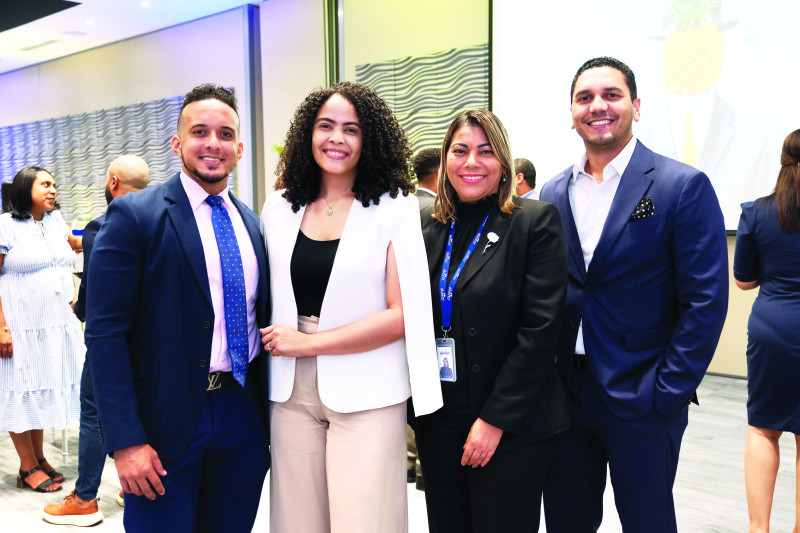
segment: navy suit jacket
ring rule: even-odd
[[[631,419],[645,415],[654,409],[669,417],[678,416],[691,400],[713,356],[726,315],[728,298],[727,242],[722,214],[714,191],[707,176],[698,170],[652,152],[639,141],[623,175],[591,261],[586,270],[568,193],[568,185],[572,177],[572,166],[543,186],[540,198],[556,205],[562,216],[562,224],[569,257],[569,276],[565,325],[559,347],[559,368],[565,380],[570,373],[579,325],[582,321],[584,343],[591,373],[609,408],[620,418]],[[652,216],[631,221],[631,215],[644,198],[651,199],[654,210]]]
[[[88,267],[95,238],[105,218],[105,213],[99,217],[89,222],[84,229],[82,241],[83,263],[83,272],[81,276],[81,281],[79,286],[78,297],[75,307],[75,313],[79,320],[85,321],[86,295],[86,290],[88,275]]]
[[[191,207],[178,175],[166,182],[114,200],[107,209],[105,221],[96,239],[89,268],[86,333],[87,351],[105,453],[146,442],[155,449],[164,465],[170,463],[186,450],[199,420],[207,388],[214,316],[202,243]],[[259,327],[267,326],[270,306],[267,256],[256,215],[231,194],[231,199],[241,214],[257,257],[259,276],[256,316]],[[263,392],[264,422],[267,427],[267,367],[264,349],[247,375],[247,386],[256,386]]]

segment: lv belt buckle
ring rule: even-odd
[[[220,377],[220,372],[213,372],[208,374],[208,386],[206,391],[212,391],[221,388],[222,384]]]

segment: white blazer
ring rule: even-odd
[[[426,253],[421,232],[418,202],[413,195],[391,198],[388,193],[381,196],[379,204],[365,208],[356,199],[349,213],[336,254],[320,313],[318,330],[323,331],[349,324],[386,308],[385,276],[387,248],[392,243],[397,262],[403,307],[405,338],[371,351],[345,355],[318,354],[317,359],[317,375],[319,395],[324,405],[333,411],[347,413],[395,405],[408,399],[412,394],[416,415],[424,415],[436,410],[443,405],[436,355]],[[270,267],[272,311],[271,324],[283,323],[297,328],[297,309],[290,273],[290,263],[305,207],[294,214],[281,189],[270,195],[262,209],[261,226],[267,248]],[[291,396],[294,380],[295,358],[269,356],[269,396],[271,401],[284,402]]]

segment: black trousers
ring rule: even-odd
[[[485,467],[462,467],[460,462],[471,423],[465,420],[457,421],[440,413],[417,419],[417,444],[423,473],[429,529],[430,533],[537,533],[539,526],[542,491],[546,475],[554,455],[556,437],[550,437],[537,442],[505,451],[502,440],[497,452]]]

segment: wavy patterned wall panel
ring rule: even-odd
[[[39,166],[53,173],[58,186],[58,200],[65,219],[87,221],[103,213],[106,208],[104,189],[107,168],[111,161],[120,155],[129,153],[141,156],[149,163],[151,183],[163,182],[180,169],[180,161],[171,151],[170,140],[175,131],[178,114],[183,96],[125,106],[0,128],[0,182],[10,182],[18,170],[31,165]]]
[[[489,85],[489,67],[488,44],[482,44],[470,47],[455,49],[427,55],[360,65],[356,66],[356,79],[376,91],[390,106],[406,132],[415,153],[422,148],[440,147],[444,134],[456,113],[464,109],[488,107]]]

